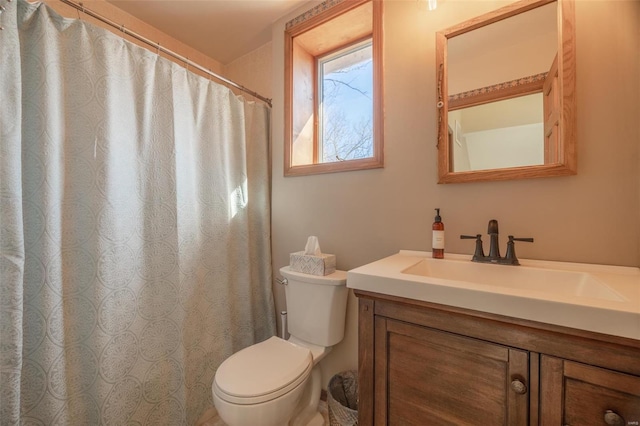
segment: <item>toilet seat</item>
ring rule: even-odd
[[[308,378],[313,366],[313,358],[309,349],[294,344],[277,337],[272,337],[265,341],[246,348],[234,354],[222,363],[216,372],[213,387],[214,392],[222,399],[230,403],[245,405],[262,403],[279,397],[289,392],[301,384]]]

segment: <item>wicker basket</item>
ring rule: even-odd
[[[327,397],[328,413],[330,426],[350,426],[358,424],[358,390],[357,371],[344,371],[333,376],[328,384]]]

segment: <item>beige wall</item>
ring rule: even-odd
[[[507,234],[536,238],[536,243],[518,245],[518,255],[525,258],[640,266],[640,124],[640,75],[639,52],[640,3],[633,1],[604,2],[578,0],[576,8],[578,83],[578,176],[488,183],[437,185],[435,101],[435,31],[503,5],[497,1],[465,2],[452,0],[444,3],[432,14],[417,1],[385,1],[385,167],[381,169],[301,177],[283,178],[283,31],[285,22],[299,13],[295,13],[274,24],[273,35],[273,209],[273,241],[274,271],[288,263],[288,254],[303,248],[308,235],[317,235],[324,252],[337,254],[338,268],[348,270],[404,249],[429,250],[434,209],[440,206],[446,229],[446,251],[472,254],[474,244],[457,239],[460,233],[485,233],[488,219],[499,219],[503,248]],[[323,362],[325,382],[338,370],[357,367],[357,311],[353,297],[349,301],[346,337]],[[283,293],[276,288],[277,310],[283,308]]]
[[[272,80],[272,43],[270,42],[257,49],[239,58],[224,66],[223,71],[225,76],[235,82],[270,99],[273,93]],[[251,96],[245,95],[249,98]]]

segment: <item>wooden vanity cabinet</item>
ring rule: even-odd
[[[610,425],[631,426],[640,424],[640,341],[451,307],[355,290],[359,304],[359,425],[375,425],[483,425],[527,425],[570,426]]]

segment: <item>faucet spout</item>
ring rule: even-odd
[[[493,219],[489,221],[488,225],[488,229],[487,233],[490,235],[493,234],[497,234],[499,233],[498,228],[498,221],[494,219]]]
[[[498,220],[493,219],[488,222],[488,229],[487,233],[489,234],[490,238],[490,248],[488,257],[490,261],[496,261],[500,259],[499,241]]]

